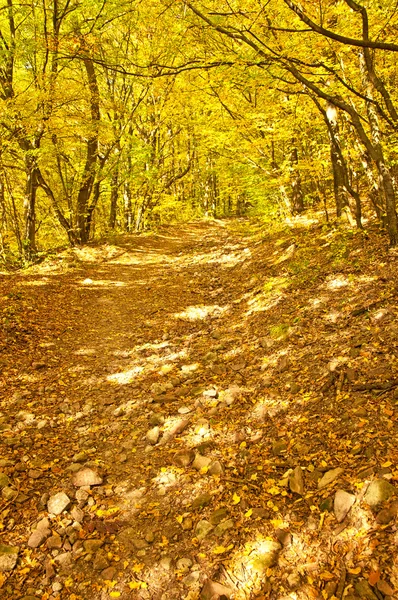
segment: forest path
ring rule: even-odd
[[[115,243],[68,251],[27,272],[3,278],[3,331],[0,426],[3,434],[0,468],[2,495],[0,542],[19,549],[18,557],[0,546],[0,590],[9,600],[98,600],[140,598],[159,600],[236,598],[332,598],[338,586],[355,591],[356,597],[372,598],[368,581],[379,585],[375,599],[393,594],[398,575],[392,556],[393,535],[384,525],[394,521],[398,506],[380,504],[394,495],[398,461],[394,395],[398,330],[394,325],[395,258],[373,244],[374,265],[363,252],[363,238],[336,235],[331,241],[316,228],[308,240],[308,230],[245,237],[245,224],[214,222],[166,228],[154,236],[122,236]],[[376,521],[363,497],[372,478],[382,496],[372,509],[388,511]],[[335,257],[314,254],[325,238]],[[355,268],[340,259],[348,251],[356,262]],[[355,385],[370,383],[375,389],[355,390]],[[375,401],[386,381],[392,386]],[[367,309],[353,317],[354,307]],[[345,492],[335,497],[337,487]]]

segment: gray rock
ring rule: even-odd
[[[267,569],[275,565],[278,559],[279,553],[282,547],[280,543],[278,542],[268,540],[264,540],[261,545],[261,549],[257,550],[257,554],[251,562],[253,568],[256,572],[260,574],[264,574]]]
[[[301,579],[300,574],[296,572],[297,573],[292,573],[287,577],[287,581],[290,589],[294,590],[300,587],[301,583]]]
[[[86,503],[89,497],[89,495],[87,491],[82,489],[78,489],[76,492],[75,497],[78,502],[79,506],[79,507],[83,507]]]
[[[171,557],[165,556],[159,561],[159,565],[163,570],[167,571],[171,570],[172,566],[173,560]]]
[[[83,521],[84,517],[84,513],[82,509],[76,506],[74,506],[72,510],[71,509],[70,514],[73,520],[79,523],[80,523]]]
[[[165,432],[159,443],[161,445],[165,445],[170,441],[177,435],[182,432],[187,428],[190,423],[190,419],[181,419],[174,424],[171,429]]]
[[[205,492],[206,493],[201,494],[195,498],[192,504],[192,509],[202,508],[207,505],[211,503],[212,497],[209,493]]]
[[[376,518],[376,521],[381,524],[387,524],[391,522],[398,514],[398,501],[395,501],[391,503],[391,504],[388,508],[382,509],[378,514]]]
[[[182,523],[182,529],[186,531],[189,531],[193,529],[193,520],[189,517],[188,517],[184,519]]]
[[[228,517],[228,510],[226,507],[218,509],[212,513],[210,517],[210,521],[213,525],[217,525],[222,521]]]
[[[234,590],[231,588],[224,585],[220,583],[209,580],[207,580],[201,591],[200,596],[201,600],[217,600],[224,596],[229,599],[232,595]]]
[[[5,572],[12,571],[16,565],[18,557],[19,551],[19,547],[9,546],[0,544],[0,572]]]
[[[183,583],[188,587],[193,587],[199,584],[200,573],[198,571],[195,571],[183,578]]]
[[[94,554],[103,546],[104,542],[103,540],[99,539],[90,539],[83,542],[83,547],[85,552],[89,554]]]
[[[322,489],[330,484],[336,480],[344,471],[344,469],[340,468],[336,468],[326,472],[323,476],[318,482],[318,489]]]
[[[364,497],[365,502],[372,508],[376,507],[383,502],[388,500],[397,493],[397,489],[385,479],[377,479],[372,482],[369,486]]]
[[[152,445],[156,445],[159,439],[160,435],[160,430],[158,426],[155,426],[147,432],[146,437],[147,441]]]
[[[194,461],[192,467],[199,471],[204,468],[207,468],[211,466],[212,460],[211,458],[197,454]]]
[[[301,467],[297,466],[294,470],[289,477],[289,486],[291,491],[298,494],[302,496],[304,493],[304,482],[303,473]]]
[[[334,500],[334,512],[338,523],[342,522],[348,513],[355,502],[355,496],[343,490],[337,490]]]
[[[183,451],[176,454],[174,458],[174,461],[177,466],[183,467],[187,467],[191,464],[195,457],[195,453],[193,451],[187,450],[189,451]]]
[[[89,468],[84,468],[75,473],[72,478],[72,482],[76,487],[93,486],[101,485],[104,482],[101,476],[93,470]]]
[[[216,537],[221,537],[227,530],[235,527],[235,523],[232,519],[228,519],[228,520],[222,522],[218,524],[214,531],[214,535],[218,536]]]
[[[39,528],[39,529],[34,530],[31,534],[28,540],[28,546],[32,548],[38,548],[51,534],[51,533],[50,529],[43,528]]]
[[[192,567],[193,563],[191,559],[186,557],[179,559],[176,564],[176,568],[181,571],[184,572],[188,572],[191,567]]]
[[[200,540],[204,539],[213,529],[213,525],[209,522],[205,520],[202,520],[197,523],[195,530],[195,533],[196,537]]]
[[[49,498],[47,505],[48,512],[51,514],[58,515],[62,513],[70,504],[70,500],[68,496],[63,492],[59,492]]]
[[[70,571],[71,568],[73,564],[73,557],[71,552],[65,552],[56,556],[54,560],[59,564],[61,570],[66,572]]]
[[[224,472],[222,464],[218,461],[215,461],[210,465],[209,470],[209,474],[214,475],[220,475]]]
[[[48,549],[58,549],[62,548],[63,543],[60,535],[56,533],[55,534],[48,538],[46,544]]]
[[[13,488],[9,486],[5,486],[2,490],[2,497],[7,501],[15,500],[18,495],[18,491]]]
[[[108,562],[106,553],[102,550],[98,550],[95,555],[93,563],[93,569],[96,571],[102,571],[108,568],[109,566],[109,562]]]
[[[156,413],[154,413],[150,416],[149,420],[149,424],[153,427],[163,425],[165,421],[165,419],[164,415]]]

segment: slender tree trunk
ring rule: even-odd
[[[124,185],[123,195],[124,207],[124,225],[125,231],[130,232],[132,231],[133,221],[133,215],[132,200],[131,187],[129,182],[125,182]]]
[[[111,182],[110,205],[109,224],[109,228],[113,230],[116,226],[117,212],[118,197],[119,175],[118,169],[117,168],[112,177]]]
[[[292,200],[291,199],[292,214],[298,214],[305,211],[303,194],[301,180],[301,176],[298,167],[298,152],[297,147],[294,146],[291,151],[290,158],[291,186]]]
[[[27,157],[25,162],[26,168],[26,174],[27,178],[26,182],[24,204],[24,213],[25,227],[23,244],[24,248],[24,257],[29,260],[37,253],[36,240],[36,204],[37,192],[39,187],[38,170],[35,160],[28,156]]]

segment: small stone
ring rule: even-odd
[[[335,481],[344,471],[344,469],[340,468],[335,468],[335,469],[327,471],[323,476],[318,482],[318,489],[322,489],[327,486],[331,483]]]
[[[258,549],[256,555],[252,561],[252,566],[253,570],[260,574],[264,574],[268,568],[270,568],[276,564],[278,559],[279,553],[281,549],[281,544],[278,542],[268,540],[264,540],[261,545],[261,549],[262,550]]]
[[[380,524],[387,524],[389,523],[397,516],[398,512],[398,501],[393,501],[390,506],[386,508],[381,510],[378,514],[376,518],[376,521]]]
[[[203,456],[199,454],[197,454],[194,461],[192,465],[193,468],[199,471],[204,468],[208,468],[211,464],[212,463],[212,459],[208,457]]]
[[[131,541],[132,544],[136,550],[142,550],[148,547],[148,542],[145,540],[140,538],[133,538]]]
[[[329,581],[325,586],[326,596],[328,600],[332,598],[335,594],[337,587],[337,583],[333,581]]]
[[[193,528],[193,520],[189,517],[188,517],[184,519],[182,523],[182,529],[188,531],[192,530]]]
[[[254,507],[252,510],[252,519],[258,519],[256,518],[265,519],[269,519],[270,517],[270,513],[268,510],[261,507]]]
[[[195,571],[183,578],[183,583],[188,587],[193,587],[197,585],[199,581],[200,575],[199,571]]]
[[[183,467],[187,467],[191,464],[195,457],[195,453],[192,451],[184,451],[176,454],[174,458],[174,461],[177,466]]]
[[[70,514],[73,520],[79,523],[80,523],[83,521],[84,517],[84,513],[82,509],[76,506],[74,506],[72,510],[71,509]]]
[[[90,554],[94,554],[95,553],[103,546],[104,542],[103,540],[97,539],[90,539],[83,542],[83,546],[86,553]]]
[[[71,501],[67,495],[63,492],[60,492],[50,497],[48,501],[47,506],[48,511],[50,514],[59,515],[69,506]]]
[[[200,540],[204,539],[213,529],[213,525],[209,522],[205,520],[200,520],[197,524],[195,530],[196,537]]]
[[[290,589],[294,590],[300,587],[301,583],[301,578],[299,574],[300,573],[292,573],[287,577],[287,581]]]
[[[99,474],[89,468],[83,468],[73,475],[72,480],[73,484],[77,487],[91,486],[102,485],[103,481],[102,477],[98,475]]]
[[[211,503],[212,497],[209,493],[203,493],[196,497],[192,503],[192,507],[193,509],[202,508],[206,506]]]
[[[51,531],[48,529],[44,528],[40,528],[33,531],[30,536],[28,542],[28,546],[32,548],[37,548],[51,535]]]
[[[153,427],[163,425],[165,421],[165,419],[164,415],[156,413],[153,413],[149,418],[149,424]]]
[[[160,435],[160,430],[158,426],[155,426],[147,432],[146,437],[147,441],[152,445],[156,445],[159,439]]]
[[[368,488],[364,497],[365,502],[372,508],[376,507],[383,502],[388,500],[397,493],[397,489],[386,480],[384,479],[378,479],[373,481],[372,481]]]
[[[291,491],[301,496],[304,494],[304,482],[303,473],[301,467],[297,466],[294,470],[289,477],[289,486]]]
[[[176,568],[180,571],[184,572],[188,572],[191,567],[192,567],[193,563],[191,559],[189,558],[182,558],[178,560],[176,564]]]
[[[319,508],[321,512],[332,512],[334,505],[334,503],[333,498],[329,497],[328,498],[322,499],[319,505]]]
[[[89,497],[89,495],[87,491],[82,489],[78,489],[76,492],[75,497],[79,504],[79,507],[83,507],[86,503]]]
[[[272,451],[275,456],[278,456],[286,452],[288,445],[285,441],[280,440],[275,442],[274,442],[272,446]]]
[[[184,415],[184,414],[188,414],[192,412],[193,408],[188,406],[183,406],[178,409],[178,413]]]
[[[63,586],[61,582],[57,581],[52,584],[52,589],[54,593],[60,592],[63,588]]]
[[[74,455],[72,459],[73,462],[78,463],[84,462],[86,461],[88,457],[87,453],[83,451]]]
[[[16,489],[9,487],[11,486],[7,486],[2,489],[2,497],[7,501],[15,500],[18,495],[18,493]]]
[[[109,567],[105,569],[101,572],[101,574],[102,578],[107,581],[112,581],[114,578],[117,572],[115,567]]]
[[[226,507],[218,509],[212,513],[210,517],[210,521],[213,525],[217,525],[222,521],[228,517],[228,510]]]
[[[19,551],[19,547],[9,546],[0,544],[0,572],[5,572],[12,571],[16,565],[18,557]]]
[[[224,471],[222,465],[219,461],[215,461],[210,465],[209,470],[209,474],[214,475],[219,475],[223,474]]]
[[[292,542],[292,536],[290,532],[288,530],[279,528],[275,530],[275,534],[279,542],[285,547],[290,546]]]
[[[61,538],[59,534],[54,534],[54,535],[48,538],[46,544],[48,549],[58,549],[62,548],[63,543]]]
[[[9,485],[10,481],[9,477],[4,473],[1,473],[0,471],[0,489],[1,489]]]
[[[380,579],[377,583],[377,589],[386,596],[393,596],[394,592],[394,590],[390,585],[389,583],[382,579]]]
[[[155,538],[154,532],[152,531],[148,531],[145,535],[145,541],[150,544],[154,542]]]
[[[70,571],[71,567],[73,563],[73,557],[71,552],[65,552],[57,555],[54,560],[58,563],[62,571]]]
[[[165,557],[164,557],[160,560],[159,565],[163,570],[168,571],[171,569],[173,560],[172,559],[172,558],[167,556]]]
[[[342,522],[348,513],[355,502],[355,496],[343,490],[337,490],[334,500],[334,512],[338,523]]]
[[[233,589],[224,585],[220,583],[209,580],[207,580],[201,591],[200,596],[201,600],[218,600],[224,596],[228,599],[232,597]]]
[[[102,550],[98,550],[95,555],[93,563],[93,569],[96,571],[102,571],[108,567],[110,566],[106,557],[106,553]]]
[[[214,535],[218,536],[216,537],[221,537],[227,530],[235,527],[235,522],[231,519],[227,519],[229,520],[224,521],[217,525],[217,526],[214,531]]]

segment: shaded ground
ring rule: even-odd
[[[397,258],[378,235],[329,230],[303,222],[276,234],[238,221],[166,229],[157,236],[120,238],[116,244],[67,252],[28,272],[4,276],[1,281],[0,485],[2,489],[0,539],[0,598],[15,600],[25,598],[85,600],[141,598],[169,600],[222,597],[206,580],[224,584],[223,594],[238,599],[397,598],[398,574],[395,486],[398,478],[397,419]],[[18,560],[7,558],[1,544],[18,548]]]

